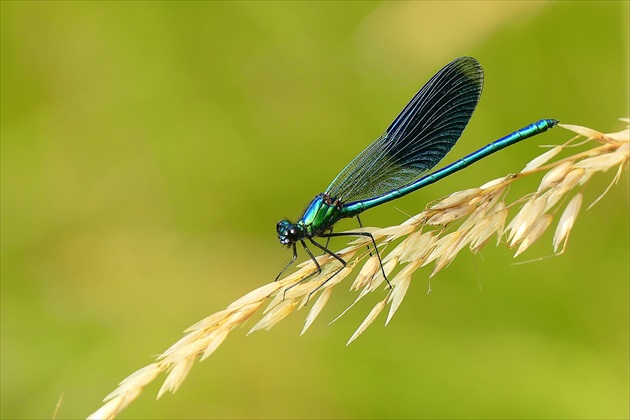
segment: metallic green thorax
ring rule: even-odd
[[[324,192],[316,196],[311,202],[303,214],[302,218],[296,223],[292,223],[286,219],[278,222],[276,228],[280,242],[284,245],[289,246],[293,245],[297,242],[301,242],[305,247],[303,239],[308,239],[312,242],[313,236],[324,236],[326,231],[330,230],[335,223],[342,218],[350,216],[343,213],[343,205],[338,199],[332,198]],[[294,249],[294,258],[295,256],[295,247]]]
[[[346,216],[342,216],[342,203],[324,194],[318,194],[311,202],[305,211],[301,219],[297,224],[308,237],[316,236],[332,227],[337,221]]]

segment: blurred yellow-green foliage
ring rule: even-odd
[[[58,418],[87,416],[117,383],[180,338],[182,329],[274,278],[291,254],[277,243],[274,224],[283,217],[295,218],[314,195],[324,189],[340,169],[385,128],[413,94],[436,71],[455,57],[472,54],[485,66],[486,81],[480,105],[462,139],[445,161],[451,161],[538,118],[553,118],[611,133],[624,127],[615,118],[628,116],[628,2],[1,2],[2,169],[1,418],[51,417],[62,394]],[[628,175],[591,211],[582,211],[565,255],[517,266],[506,247],[485,249],[478,257],[465,253],[431,281],[432,293],[426,297],[428,270],[419,271],[402,307],[386,329],[381,318],[347,349],[346,341],[371,308],[370,301],[353,309],[335,324],[326,326],[355,297],[339,288],[319,320],[303,338],[298,336],[306,311],[293,315],[270,331],[245,337],[246,329],[235,331],[213,357],[195,367],[179,393],[154,401],[159,383],[152,385],[124,414],[124,418],[628,418]],[[362,216],[365,225],[384,226],[405,220],[436,198],[518,170],[542,150],[537,145],[563,142],[573,135],[559,128],[511,148],[441,182]],[[585,191],[588,204],[611,182],[612,173],[594,178]],[[551,255],[551,232],[519,260]],[[516,196],[536,187],[533,178],[511,192]]]

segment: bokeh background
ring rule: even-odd
[[[340,169],[383,130],[417,90],[436,71],[458,55],[474,55],[485,67],[486,81],[480,105],[459,143],[446,160],[451,161],[538,118],[547,117],[612,133],[624,127],[616,118],[628,116],[628,2],[622,2],[97,2],[1,2],[2,169],[1,411],[2,418],[50,418],[63,395],[57,418],[84,417],[96,409],[117,383],[181,337],[181,330],[273,278],[291,255],[276,242],[275,223],[283,217],[296,218],[314,195],[324,189]],[[400,310],[385,329],[382,316],[350,347],[344,345],[376,300],[358,305],[333,325],[326,325],[356,297],[338,288],[327,308],[305,336],[297,338],[307,311],[293,314],[270,331],[245,336],[247,328],[235,331],[210,359],[196,365],[178,393],[154,400],[161,381],[149,386],[122,418],[627,418],[629,414],[628,282],[628,173],[591,211],[582,211],[565,255],[513,266],[513,250],[489,247],[475,257],[466,252],[431,281],[432,293],[427,296],[429,270],[419,270]],[[537,145],[563,142],[573,135],[559,128],[504,151],[445,181],[363,215],[365,225],[380,226],[399,223],[434,199],[515,171],[542,151]],[[585,190],[587,204],[595,200],[613,178],[611,173],[595,177]],[[517,260],[521,261],[551,255],[551,232]],[[512,188],[512,198],[534,189],[537,178]]]

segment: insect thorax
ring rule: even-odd
[[[339,220],[343,218],[342,213],[343,203],[337,199],[321,193],[314,198],[308,206],[298,224],[301,225],[306,236],[310,237],[317,236],[329,229]]]

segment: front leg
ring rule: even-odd
[[[304,241],[304,240],[300,239],[301,244],[311,259],[315,264],[317,270],[311,273],[304,278],[288,287],[284,290],[283,295],[283,300],[285,299],[287,291],[291,290],[294,287],[306,281],[310,278],[316,274],[321,274],[321,267],[320,265]],[[294,243],[293,245],[294,253],[294,257],[289,265],[292,264],[296,257],[296,248]]]

